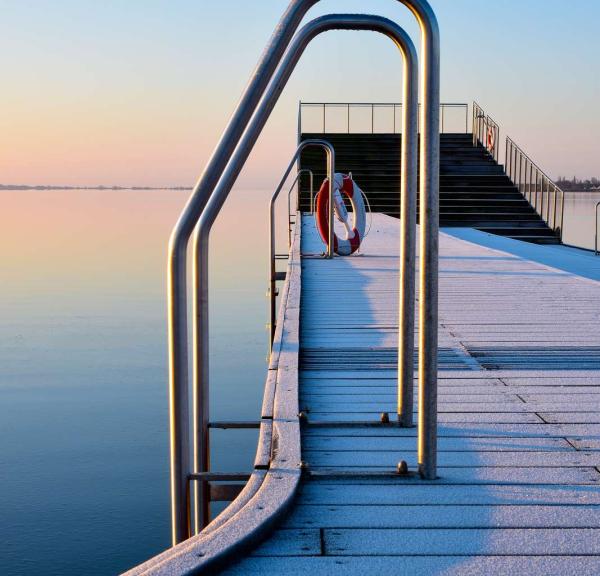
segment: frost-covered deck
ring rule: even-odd
[[[310,219],[303,220],[299,376],[300,409],[307,411],[308,421],[302,428],[302,458],[309,465],[291,513],[268,540],[225,572],[229,574],[403,574],[600,574],[600,283],[444,234],[440,238],[439,480],[431,482],[392,476],[398,461],[404,459],[414,471],[416,460],[416,431],[378,424],[381,411],[389,411],[393,417],[396,401],[398,221],[375,213],[373,229],[360,256],[329,261],[309,256],[323,250]]]

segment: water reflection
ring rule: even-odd
[[[187,197],[187,192],[159,191],[1,192],[0,250],[3,267],[0,279],[0,367],[0,574],[93,575],[114,574],[157,553],[169,545],[166,358],[165,278],[166,244],[170,230]],[[239,191],[234,193],[213,233],[211,246],[212,294],[211,336],[212,415],[213,419],[258,419],[265,373],[266,333],[266,285],[267,207],[269,192]],[[215,469],[241,471],[250,469],[256,442],[255,431],[215,433],[212,451]],[[567,193],[565,212],[565,242],[592,248],[594,209],[600,193]],[[285,225],[280,226],[280,241],[285,244]]]
[[[112,575],[149,557],[169,545],[168,445],[165,288],[166,243],[171,229],[189,193],[162,191],[22,191],[0,193],[0,205],[3,216],[0,241],[2,263],[0,311],[0,439],[0,574]],[[266,344],[267,192],[236,191],[212,234],[211,333],[212,417],[216,419],[258,419],[266,368]],[[215,433],[213,448],[215,469],[243,471],[250,467],[256,443],[255,431]]]
[[[600,200],[600,191],[592,192],[565,192],[565,218],[563,238],[564,242],[572,245],[592,249],[594,248],[595,221],[595,206]]]

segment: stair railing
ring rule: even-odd
[[[484,147],[497,163],[499,159],[500,133],[499,125],[481,108],[477,102],[473,102],[472,109],[472,123],[473,145],[476,146],[480,144]]]
[[[325,140],[312,139],[301,142],[297,148],[279,184],[271,197],[269,208],[269,281],[268,296],[270,301],[269,350],[272,348],[276,329],[276,303],[278,292],[276,286],[277,281],[285,280],[285,272],[279,273],[276,268],[276,262],[279,256],[276,252],[275,223],[275,203],[302,151],[306,148],[312,146],[323,148],[327,158],[327,170],[329,182],[334,182],[335,170],[335,152],[333,146]],[[328,220],[328,244],[326,258],[333,258],[334,252],[333,239],[334,229],[333,206],[333,195],[334,187],[329,185]],[[290,230],[289,217],[290,201],[288,193],[288,235]],[[291,191],[300,175],[300,170],[289,191]],[[312,195],[312,173],[309,169],[311,180],[311,197]],[[288,237],[288,250],[291,242]]]
[[[505,156],[506,171],[511,180],[545,223],[562,239],[563,231],[565,194],[563,190],[507,135],[506,139]]]
[[[372,16],[346,16],[344,26],[337,20],[318,19],[304,28],[304,34],[298,37],[296,50],[287,54],[287,66],[281,67],[277,82],[271,82],[270,96],[257,107],[302,18],[318,0],[292,0],[277,26],[230,122],[187,203],[171,235],[168,260],[169,392],[170,419],[172,532],[174,545],[191,536],[190,495],[189,482],[207,472],[209,467],[208,432],[209,424],[208,385],[208,236],[213,222],[278,97],[273,91],[282,89],[303,49],[302,43],[310,40],[312,34],[331,28],[367,29],[382,32],[397,41],[407,37],[392,21]],[[439,72],[440,44],[437,20],[427,0],[398,0],[410,9],[419,24],[422,35],[422,70],[423,106],[421,112],[421,195],[419,382],[420,393],[418,439],[418,460],[420,473],[425,479],[435,479],[437,469],[437,360],[439,165]],[[194,387],[194,467],[190,462],[188,378],[187,300],[187,245],[197,224],[194,242]],[[197,531],[206,524],[208,513],[202,509],[208,490],[208,484],[200,479],[197,483],[194,497],[195,523]],[[251,119],[253,130],[247,129]],[[244,142],[238,145],[243,134]]]

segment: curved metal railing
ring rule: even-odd
[[[271,197],[269,208],[269,287],[268,294],[270,302],[269,349],[272,348],[276,325],[276,306],[277,292],[276,285],[277,281],[285,279],[285,272],[281,278],[276,269],[276,261],[275,216],[275,203],[302,151],[307,147],[316,146],[324,149],[327,157],[327,170],[329,182],[333,182],[335,173],[335,152],[333,146],[325,140],[312,139],[301,142],[297,148],[279,184]],[[333,258],[333,228],[334,224],[333,213],[333,186],[329,186],[328,223],[328,244],[326,258]],[[289,227],[289,193],[288,195],[288,229]],[[287,241],[291,246],[291,235]],[[312,189],[312,172],[309,171],[311,175],[311,191]],[[294,184],[299,176],[299,171]],[[290,190],[294,187],[293,183]]]
[[[305,13],[319,0],[292,0],[276,28],[266,49],[230,122],[187,203],[171,235],[168,260],[169,388],[173,543],[178,543],[189,537],[191,530],[189,481],[193,476],[208,471],[208,386],[199,386],[199,382],[208,382],[208,236],[211,226],[267,118],[303,48],[300,43],[317,30],[315,26],[299,40],[300,46],[296,53],[286,55],[287,66],[282,66],[277,79],[271,82],[276,69]],[[437,440],[437,308],[439,181],[439,32],[436,18],[427,0],[398,0],[409,8],[419,23],[422,35],[422,77],[423,99],[421,131],[421,226],[419,386],[421,398],[419,420],[418,461],[421,474],[428,479],[436,478]],[[188,378],[187,293],[187,246],[197,222],[198,226],[194,243],[194,397],[194,465],[192,470],[190,458]],[[334,20],[318,19],[323,29],[344,28],[377,30],[393,37],[408,38],[393,22],[377,17],[347,15],[344,27]],[[198,481],[194,492],[196,529],[206,524],[207,512],[199,507],[209,489],[205,481]],[[264,98],[258,111],[257,106],[270,82],[270,106]]]

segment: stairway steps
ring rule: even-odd
[[[503,166],[497,163],[481,145],[474,146],[471,134],[441,134],[440,139],[440,225],[450,227],[465,226],[472,227],[492,233],[539,243],[558,243],[557,235],[548,227],[506,175]],[[372,210],[398,217],[400,213],[400,195],[399,191],[401,148],[401,134],[303,134],[302,138],[318,138],[328,140],[336,149],[336,170],[347,173],[352,172],[354,178],[367,195]],[[313,170],[316,189],[326,177],[325,156],[322,150],[307,148],[301,156],[301,167]],[[300,180],[300,209],[309,210],[309,180],[306,174]]]

